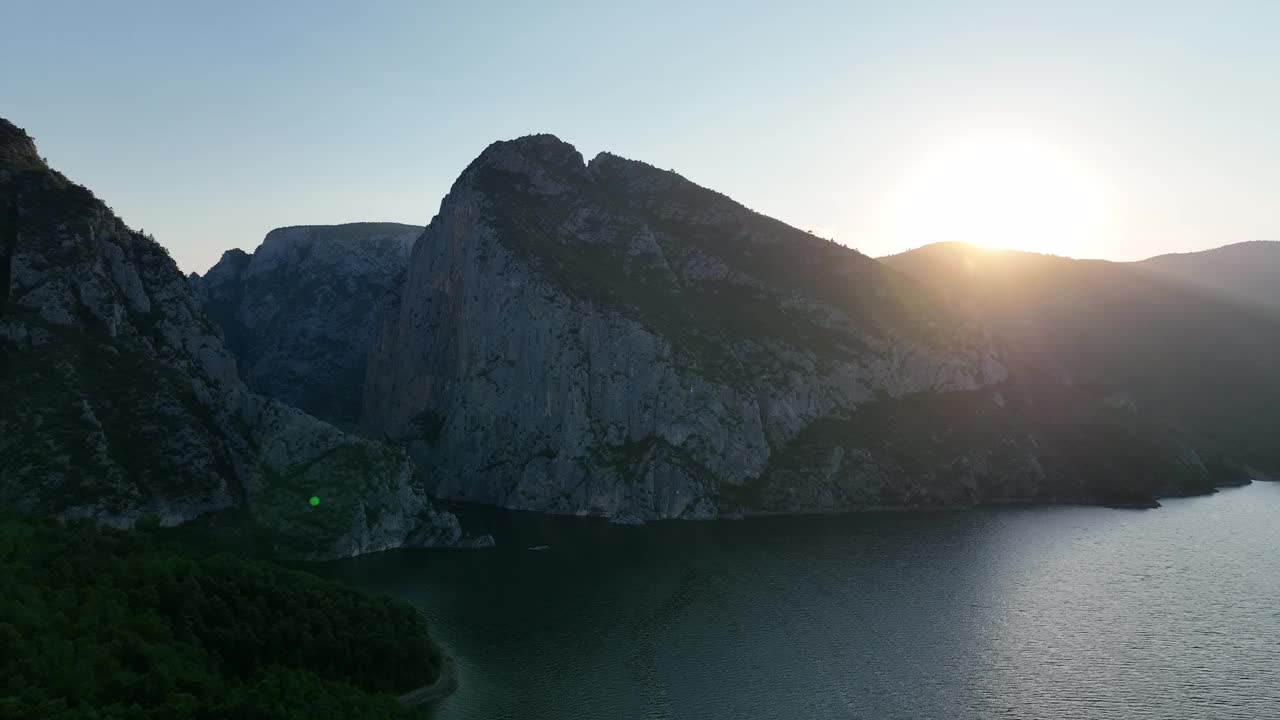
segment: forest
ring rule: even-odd
[[[371,595],[299,570],[194,547],[150,531],[120,531],[79,523],[67,524],[0,514],[0,717],[17,720],[178,719],[318,720],[404,718],[408,712],[395,699],[400,693],[432,683],[441,671],[444,656],[428,637],[424,619],[409,604]]]

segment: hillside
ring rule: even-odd
[[[1161,255],[1136,263],[1140,267],[1202,288],[1214,290],[1245,304],[1258,305],[1280,310],[1280,241],[1256,241],[1235,244],[1199,252]]]
[[[1065,258],[955,244],[936,244],[884,259],[885,263],[929,284],[955,305],[982,317],[993,326],[1009,357],[1029,371],[1045,372],[1138,413],[1172,423],[1207,447],[1270,468],[1280,467],[1280,449],[1273,440],[1280,431],[1280,387],[1275,382],[1275,368],[1280,366],[1280,314],[1236,302],[1219,294],[1149,272],[1132,264]]]
[[[162,539],[155,531],[128,532],[26,520],[0,513],[0,681],[0,716],[14,720],[88,720],[92,718],[389,718],[406,717],[395,697],[403,692],[432,683],[446,662],[427,634],[424,621],[414,608],[400,602],[370,596],[313,575],[231,555],[206,553]]]

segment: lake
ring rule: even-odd
[[[901,718],[1190,719],[1280,717],[1280,484],[1259,483],[1207,497],[1171,500],[1158,510],[1052,507],[929,513],[906,512],[617,526],[595,520],[471,509],[460,513],[469,532],[492,532],[499,544],[494,549],[396,551],[330,564],[325,573],[408,600],[425,611],[434,635],[459,664],[461,688],[432,709],[437,720],[579,718],[784,718]]]

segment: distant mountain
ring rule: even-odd
[[[1280,368],[1280,314],[1153,272],[1134,264],[1072,259],[944,242],[883,259],[885,263],[933,286],[950,304],[986,319],[1018,373],[1045,372],[1145,417],[1172,425],[1218,457],[1237,456],[1269,469],[1280,469],[1280,386],[1275,369]]]
[[[235,364],[168,253],[152,239],[129,229],[90,191],[48,168],[24,131],[0,119],[0,399],[0,503],[23,511],[130,526],[148,515],[169,526],[232,507],[244,512],[287,553],[305,557],[345,556],[409,544],[448,544],[460,537],[457,519],[433,509],[413,477],[413,468],[402,450],[344,433],[293,408],[250,392],[237,375]]]
[[[780,223],[670,172],[603,152],[590,162],[555,136],[543,135],[492,144],[462,173],[416,246],[405,275],[390,290],[369,359],[361,429],[407,446],[439,496],[529,510],[600,515],[619,520],[710,517],[755,512],[827,512],[880,507],[960,507],[992,502],[1066,501],[1150,504],[1156,496],[1209,491],[1220,476],[1180,437],[1051,375],[1011,376],[1009,362],[977,316],[951,306],[941,294],[855,251]]]
[[[1199,252],[1162,255],[1136,263],[1141,267],[1205,288],[1218,291],[1242,302],[1280,309],[1280,241],[1255,241],[1235,244]]]
[[[343,428],[353,428],[358,420],[368,352],[378,304],[396,275],[404,271],[411,246],[424,228],[393,223],[355,223],[335,226],[304,226],[273,229],[252,254],[230,249],[204,277],[193,274],[191,280],[205,312],[223,331],[228,349],[235,353],[242,378],[253,390],[296,407]]]

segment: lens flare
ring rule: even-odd
[[[956,241],[1076,257],[1082,248],[1092,246],[1101,232],[1105,214],[1104,181],[1071,154],[1051,144],[1030,139],[987,135],[944,147],[908,171],[888,199],[889,233],[894,244],[905,249],[937,242]]]

